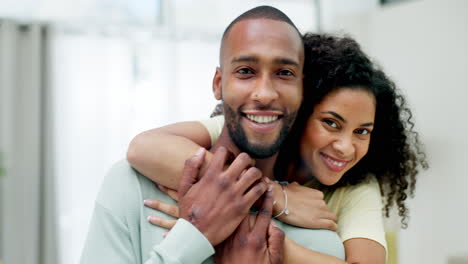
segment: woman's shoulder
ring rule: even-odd
[[[377,178],[373,175],[368,175],[364,180],[357,184],[340,187],[335,190],[327,195],[328,204],[331,209],[337,213],[345,207],[351,208],[360,205],[367,207],[371,204],[374,205],[371,207],[381,207],[382,201],[380,187]]]
[[[370,174],[365,180],[355,185],[351,185],[338,188],[335,192],[335,198],[329,206],[333,206],[338,218],[338,232],[343,241],[354,238],[365,238],[373,240],[377,242],[386,248],[385,232],[384,230],[382,210],[383,204],[379,184],[377,178]]]
[[[358,192],[367,191],[371,191],[375,192],[376,190],[380,195],[380,187],[377,179],[375,175],[369,174],[364,180],[357,184],[353,185],[349,185],[342,187],[346,192],[347,193],[352,194]]]

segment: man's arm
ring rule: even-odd
[[[206,238],[192,225],[186,222],[178,223],[165,240],[160,234],[147,236],[141,233],[140,219],[141,199],[141,190],[137,173],[131,168],[127,162],[119,162],[110,171],[104,180],[96,202],[86,242],[82,254],[80,263],[86,264],[121,263],[171,264],[192,263],[197,264],[202,263],[205,259],[214,254],[214,249]],[[151,252],[144,252],[149,249],[142,249],[144,243],[152,245]],[[185,247],[180,246],[182,241]]]
[[[162,242],[153,247],[150,253],[150,258],[144,263],[147,264],[171,263],[184,264],[196,264],[201,263],[206,259],[214,254],[214,248],[202,233],[191,224],[183,219],[179,219],[174,227]]]
[[[134,263],[142,263],[142,257],[138,253],[141,249],[136,247],[138,244],[133,241],[125,224],[112,215],[106,210],[97,204],[85,246],[80,263],[86,264],[119,263],[125,264]],[[171,230],[171,234],[160,243],[155,245],[151,251],[149,256],[144,263],[147,264],[170,264],[193,263],[201,263],[207,258],[214,254],[214,250],[212,246],[200,232],[190,224],[180,219],[175,227]]]

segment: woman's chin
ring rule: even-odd
[[[334,185],[341,179],[342,175],[324,175],[321,177],[317,177],[317,180],[323,185],[328,186],[332,186]]]

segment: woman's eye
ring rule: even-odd
[[[329,126],[333,128],[337,128],[338,127],[337,123],[332,120],[326,119],[323,121]]]
[[[371,131],[367,129],[360,129],[356,130],[356,133],[360,135],[367,135],[371,133]]]

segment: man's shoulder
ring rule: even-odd
[[[115,163],[110,169],[104,178],[99,192],[96,201],[97,204],[117,217],[122,216],[138,208],[141,203],[141,182],[139,178],[142,177],[138,172],[134,170],[126,160],[122,160]]]

